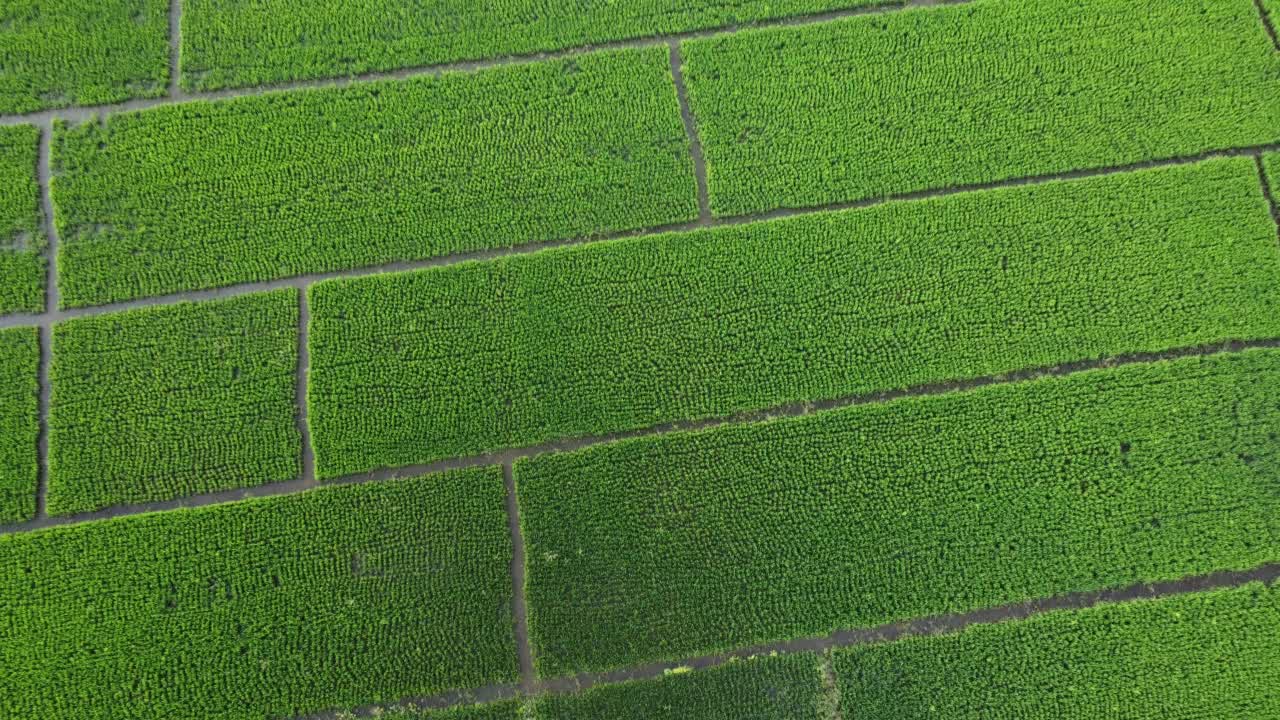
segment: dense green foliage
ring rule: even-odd
[[[912,638],[900,642],[836,650],[834,660],[845,718],[869,718],[975,720],[999,717],[1026,720],[1150,720],[1157,717],[1181,720],[1274,720],[1280,710],[1280,590],[1255,583],[1244,587],[1045,614],[1024,621],[973,626],[957,634]]]
[[[39,338],[37,328],[16,328],[0,331],[0,524],[31,518],[35,511],[37,472]]]
[[[66,321],[54,326],[51,376],[49,513],[58,515],[290,479],[299,474],[301,439],[295,422],[299,292],[290,289],[208,302],[158,306]]]
[[[762,642],[1041,597],[1280,561],[1280,441],[1280,350],[1257,350],[1100,370],[925,397],[914,397],[759,424],[725,426],[705,432],[669,434],[521,461],[515,467],[527,553],[529,622],[539,673],[549,675],[699,654]]]
[[[673,673],[657,679],[599,686],[576,695],[549,695],[536,700],[534,716],[539,720],[735,720],[817,720],[822,688],[818,659],[810,654],[792,654],[733,661],[707,670]]]
[[[113,719],[129,717],[244,720],[297,715],[339,705],[353,705],[514,680],[517,672],[511,611],[510,544],[500,469],[482,468],[406,480],[318,489],[301,494],[98,521],[0,538],[0,717]]]
[[[884,0],[581,0],[569,3],[543,0],[504,0],[495,3],[472,0],[431,0],[410,4],[395,0],[369,0],[355,5],[348,0],[312,0],[302,5],[293,0],[184,0],[182,81],[185,88],[203,90],[283,82],[294,79],[341,76],[366,72],[549,51],[642,36],[651,36],[875,4]]]
[[[133,98],[160,96],[166,93],[168,78],[168,0],[6,0],[0,4],[0,94],[0,114],[21,113],[76,104],[101,104]]]
[[[1236,159],[796,217],[688,233],[622,240],[404,274],[327,281],[312,287],[310,419],[320,475],[332,476],[574,436],[623,430],[672,421],[1120,354],[1246,338],[1280,336],[1280,252],[1252,159]]]
[[[959,6],[915,9],[797,28],[766,29],[691,41],[684,45],[685,74],[707,160],[712,207],[719,214],[737,214],[779,207],[804,206],[1146,160],[1280,140],[1280,57],[1262,28],[1256,7],[1246,0],[1108,0],[979,0]]]
[[[45,263],[43,255],[45,240],[41,225],[36,169],[39,132],[35,126],[21,125],[0,128],[0,314],[22,311],[35,313],[43,310]]]
[[[503,67],[480,72],[279,93],[214,102],[195,102],[109,116],[106,122],[58,128],[54,158],[60,173],[52,186],[60,234],[60,285],[65,303],[74,306],[250,281],[666,224],[695,217],[697,207],[691,160],[664,47],[583,55],[567,61]]]

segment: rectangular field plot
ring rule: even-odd
[[[301,438],[295,421],[299,296],[294,289],[221,300],[145,308],[61,322],[54,327],[51,385],[49,514],[59,515],[292,479],[300,472]]]
[[[0,7],[0,87],[0,114],[22,113],[77,104],[102,104],[138,97],[153,97],[166,94],[168,77],[168,0],[6,0]]]
[[[542,720],[680,720],[696,718],[703,720],[787,720],[819,718],[822,688],[818,658],[812,654],[803,653],[732,661],[714,668],[671,674],[664,677],[596,687],[578,694],[544,696],[534,701],[534,719]]]
[[[1096,607],[1075,612],[1059,611],[1016,622],[973,626],[960,633],[836,651],[834,660],[844,717],[970,720],[993,717],[992,708],[999,708],[1000,717],[1035,719],[1124,720],[1175,718],[1179,720],[1268,719],[1280,714],[1280,591],[1257,583],[1238,588]]]
[[[109,116],[105,122],[58,128],[54,159],[59,170],[52,189],[61,233],[59,284],[68,306],[99,304],[143,296],[661,225],[689,219],[698,214],[692,166],[665,47],[590,54],[563,61],[497,68],[479,72],[277,93],[215,102],[195,102]]]
[[[34,514],[37,482],[37,469],[39,338],[37,328],[0,330],[0,525],[31,518]]]
[[[1206,150],[1276,142],[1280,135],[1280,59],[1249,0],[1113,0],[1109,2],[979,0],[954,7],[923,8],[797,28],[768,29],[691,41],[682,46],[690,98],[707,159],[712,209],[722,215],[822,204],[1201,153]]]
[[[137,717],[243,720],[296,716],[321,710],[511,681],[517,676],[509,571],[512,549],[506,523],[503,480],[498,468],[480,468],[406,480],[318,489],[300,494],[92,522],[0,538],[0,710],[0,717],[100,720]]]
[[[0,127],[0,315],[16,312],[40,313],[44,306],[45,261],[42,252],[46,245],[41,222],[36,172],[39,131],[34,125]]]
[[[752,21],[879,4],[885,0],[643,0],[560,3],[541,0],[506,0],[494,3],[471,0],[439,0],[410,4],[388,0],[374,0],[357,4],[344,0],[313,0],[301,6],[292,0],[227,1],[223,0],[184,0],[182,78],[184,88],[198,90],[276,83],[296,79],[342,76],[366,72],[557,50],[629,38],[667,34]]]
[[[694,232],[623,240],[411,273],[328,281],[312,286],[310,418],[319,475],[327,477],[663,423],[1102,357],[1241,339],[1280,336],[1280,252],[1252,159],[1236,159],[803,216]]]
[[[1280,560],[1280,500],[1274,489],[1280,462],[1280,350],[1257,350],[1123,367],[861,406],[796,418],[653,437],[520,461],[515,468],[526,549],[530,633],[540,675],[555,675],[707,653],[765,642],[1043,597],[1259,565]]]

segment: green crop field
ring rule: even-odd
[[[0,538],[0,690],[0,716],[101,718],[138,717],[247,719],[296,714],[334,705],[384,700],[513,679],[516,659],[511,620],[510,537],[506,530],[501,473],[491,467],[393,482],[315,490],[304,494],[101,521]]]
[[[45,261],[43,251],[45,245],[41,222],[36,174],[38,131],[33,125],[19,125],[12,127],[0,127],[0,314],[12,312],[40,312],[44,305]]]
[[[17,328],[0,331],[0,524],[27,519],[34,515],[37,474],[37,443],[38,425],[37,378],[39,363],[39,339],[35,328]]]
[[[0,720],[431,720],[977,720],[1280,720],[1280,4],[1277,0],[204,0],[0,1]]]
[[[665,224],[692,218],[698,212],[693,176],[665,49],[588,54],[572,60],[337,89],[291,91],[218,103],[191,103],[111,116],[109,123],[59,127],[54,158],[60,173],[53,185],[62,245],[60,283],[67,306],[98,304],[143,296]]]
[[[76,104],[110,103],[130,98],[164,95],[168,78],[169,46],[167,34],[167,2],[160,0],[6,0],[0,7],[0,84],[0,113],[21,113]]]
[[[686,49],[689,93],[706,151],[712,208],[719,214],[738,214],[779,207],[802,207],[935,188],[1200,153],[1214,148],[1280,142],[1280,53],[1275,52],[1251,3],[1239,0],[1110,0],[1096,4],[1068,0],[1001,0],[794,28],[772,29],[691,41]]]
[[[331,476],[591,433],[603,433],[796,401],[841,396],[1118,354],[1280,334],[1280,252],[1252,160],[1232,159],[1140,172],[608,243],[421,272],[325,282],[313,287],[311,417],[320,475]]]
[[[914,638],[900,642],[835,651],[834,664],[846,717],[920,719],[941,717],[964,720],[992,717],[991,710],[998,707],[1003,716],[1032,720],[1069,717],[1084,720],[1141,720],[1149,718],[1200,720],[1231,718],[1263,720],[1276,717],[1280,695],[1280,588],[1255,584],[1228,590],[1048,614],[1023,621],[972,627],[956,635]]]
[[[531,637],[540,672],[550,675],[680,657],[913,617],[969,610],[1048,595],[1280,562],[1280,442],[1280,349],[1136,365],[949,394],[864,405],[802,418],[648,438],[518,462],[515,468],[527,554]]]
[[[313,0],[302,6],[291,0],[187,0],[183,20],[182,84],[189,89],[207,90],[341,75],[557,50],[629,38],[671,34],[705,28],[884,3],[888,0],[629,0],[588,0],[572,3],[549,3],[542,0],[502,0],[498,2],[443,0],[409,4],[390,0],[367,0],[356,5],[345,0]]]
[[[49,512],[65,514],[290,479],[298,474],[299,435],[295,422],[295,370],[297,350],[298,292],[286,290],[207,303],[150,308],[71,320],[54,326],[51,375]]]

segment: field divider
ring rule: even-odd
[[[940,198],[954,195],[1127,173],[1140,170],[1192,164],[1210,159],[1236,157],[1260,157],[1263,153],[1280,151],[1280,142],[1261,145],[1232,147],[1183,156],[1141,161],[1128,164],[1020,177],[981,183],[915,191],[849,202],[834,203],[712,218],[704,224],[701,220],[588,236],[583,236],[444,255],[420,260],[401,261],[252,282],[141,298],[100,305],[61,309],[51,304],[43,314],[12,314],[0,316],[0,329],[15,327],[48,326],[63,320],[188,301],[205,301],[286,288],[305,290],[315,283],[335,278],[357,278],[382,274],[407,272],[534,253],[552,249],[716,227],[740,225],[782,218],[873,207],[882,204]],[[42,186],[47,197],[47,183]]]
[[[529,636],[527,614],[527,600],[525,590],[525,547],[519,513],[519,507],[512,461],[503,462],[503,474],[506,491],[506,507],[513,552],[511,566],[511,576],[513,585],[512,606],[515,639],[517,645],[520,675],[520,690],[526,694],[533,692],[536,687],[536,673],[533,663],[532,648]]]
[[[532,695],[574,693],[594,687],[630,681],[656,679],[677,668],[701,670],[717,667],[733,660],[773,654],[817,653],[825,674],[829,665],[828,652],[835,649],[889,642],[905,638],[954,634],[974,625],[986,625],[1022,620],[1052,611],[1088,609],[1103,604],[1159,599],[1213,590],[1235,588],[1254,582],[1273,585],[1280,580],[1280,563],[1269,563],[1251,569],[1221,571],[1174,580],[1135,584],[1117,588],[1069,593],[990,607],[968,612],[922,617],[854,630],[839,630],[828,635],[808,637],[740,648],[728,652],[646,664],[599,673],[586,673],[541,681]],[[358,717],[376,717],[378,712],[397,704],[410,704],[433,709],[482,702],[482,692],[453,691],[447,694],[425,698],[405,698],[396,703],[362,706],[353,712]],[[334,720],[346,716],[335,710],[304,716],[297,720]],[[833,691],[826,688],[827,680],[824,676],[825,698],[830,701]],[[484,688],[483,695],[492,695],[497,688]],[[507,699],[513,695],[507,694],[492,699]]]
[[[1255,160],[1259,177],[1261,188],[1270,208],[1271,215],[1277,227],[1277,235],[1280,239],[1280,206],[1277,202],[1273,186],[1270,179],[1267,174],[1263,158],[1260,154],[1255,156]]]
[[[181,27],[182,9],[181,0],[170,0],[168,12],[169,68],[168,93],[166,97],[170,100],[184,100],[189,99],[186,93],[181,89],[180,78]]]
[[[170,500],[116,506],[91,512],[55,517],[42,516],[27,522],[0,525],[0,535],[17,534],[102,519],[219,504],[252,498],[291,494],[321,486],[359,484],[442,473],[446,471],[484,466],[509,465],[519,460],[543,454],[570,452],[622,440],[709,429],[723,426],[758,422],[780,418],[807,416],[815,413],[860,405],[881,403],[905,397],[928,396],[967,391],[991,385],[1016,383],[1043,377],[1060,377],[1091,370],[1170,360],[1192,356],[1207,356],[1263,348],[1280,348],[1280,337],[1249,340],[1238,340],[1064,363],[966,379],[928,383],[907,388],[846,396],[826,400],[793,402],[759,410],[709,418],[662,423],[639,429],[605,434],[569,437],[529,446],[508,448],[469,456],[448,458],[425,464],[388,468],[338,477],[321,482],[305,478],[212,492]]]
[[[671,72],[689,145],[690,152],[693,164],[697,190],[699,212],[698,225],[708,226],[712,223],[705,159],[696,126],[696,119],[692,112],[683,75],[683,62],[680,52],[680,42],[673,38],[669,42]]]
[[[1262,0],[1254,0],[1254,4],[1259,14],[1261,22],[1277,51],[1280,52],[1280,36],[1278,36],[1277,31],[1266,9],[1263,5]]]
[[[40,128],[36,170],[43,227],[46,237],[45,316],[56,315],[60,302],[57,281],[57,260],[58,236],[51,193],[53,124],[50,120]],[[37,451],[38,455],[35,517],[37,521],[46,517],[46,503],[50,461],[49,444],[49,420],[52,389],[50,379],[50,371],[52,360],[52,324],[41,323],[39,330],[38,421]]]
[[[299,292],[299,310],[297,351],[296,386],[297,427],[300,435],[300,479],[305,483],[315,484],[314,453],[311,441],[308,414],[308,395],[310,364],[308,334],[310,315],[308,293],[304,290]]]

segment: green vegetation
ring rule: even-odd
[[[86,720],[142,717],[232,720],[300,715],[329,707],[374,702],[514,680],[517,672],[511,613],[510,544],[500,469],[480,468],[412,479],[319,489],[300,494],[92,522],[0,538],[0,700],[0,716],[19,718],[77,717]]]
[[[883,205],[684,233],[616,241],[404,274],[333,280],[312,286],[310,419],[319,475],[328,477],[588,434],[604,433],[813,399],[830,398],[1085,359],[1248,338],[1280,336],[1280,252],[1252,159],[1236,158],[1185,166]]]
[[[544,0],[508,0],[478,3],[473,0],[439,0],[410,4],[388,0],[371,0],[355,5],[347,0],[313,0],[302,6],[291,0],[184,0],[182,82],[186,89],[197,90],[275,83],[296,79],[341,76],[366,72],[548,51],[637,37],[658,35],[874,4],[883,0],[674,0],[591,0],[569,3],[549,3]]]
[[[660,225],[689,219],[698,214],[692,168],[665,47],[591,54],[560,62],[503,67],[480,72],[287,92],[215,102],[194,102],[110,116],[105,125],[58,126],[54,158],[60,172],[52,187],[60,232],[60,288],[68,306],[95,304],[178,291]]]
[[[1265,720],[1276,717],[1280,667],[1280,590],[1257,583],[1239,588],[1044,614],[1024,621],[973,626],[960,633],[836,651],[834,662],[846,718],[876,718],[974,720],[996,716],[1027,719],[1148,720],[1152,718]]]
[[[730,215],[781,207],[806,206],[1169,157],[1280,140],[1280,57],[1262,28],[1256,8],[1247,0],[1112,0],[1108,2],[979,0],[960,6],[917,9],[796,28],[767,29],[692,41],[684,44],[685,74],[707,160],[712,207],[717,214]]]
[[[299,296],[294,289],[221,300],[154,307],[65,321],[54,327],[51,384],[49,513],[59,515],[291,479],[299,473],[301,440],[295,421]]]
[[[45,263],[43,255],[45,240],[41,225],[36,169],[39,131],[34,125],[0,127],[0,314],[22,311],[33,313],[43,311]]]
[[[726,664],[705,670],[672,673],[658,679],[599,686],[576,695],[547,695],[535,701],[535,717],[539,720],[680,720],[695,718],[702,720],[790,720],[817,719],[822,687],[817,658],[810,654],[792,654],[730,661]]]
[[[1060,594],[1182,577],[1222,569],[1245,569],[1280,560],[1280,500],[1274,479],[1280,474],[1280,350],[1256,350],[1123,367],[841,409],[801,418],[652,437],[520,461],[515,467],[526,550],[530,632],[539,673],[546,676],[719,651],[733,647]]]
[[[34,515],[37,480],[38,392],[39,341],[37,328],[17,328],[0,331],[0,524],[29,519]]]
[[[168,40],[167,0],[6,0],[0,7],[0,84],[0,114],[22,113],[77,104],[103,104],[132,98],[163,96],[167,90],[169,49]]]

